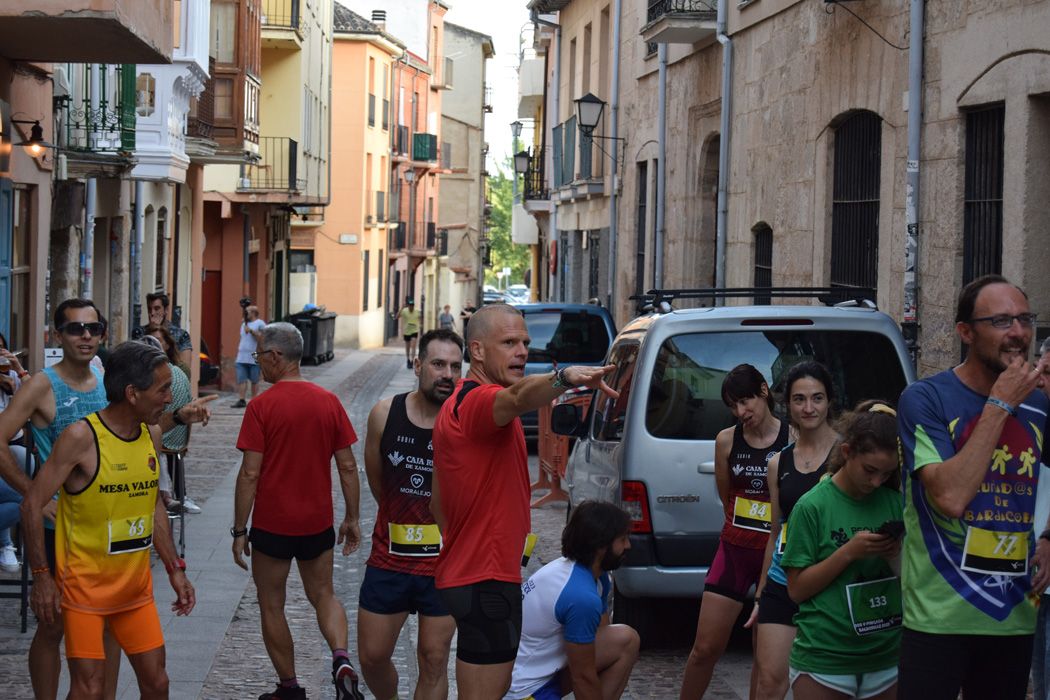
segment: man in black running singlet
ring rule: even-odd
[[[428,331],[421,339],[414,368],[419,381],[417,390],[380,401],[369,414],[365,452],[366,472],[370,489],[379,507],[372,539],[372,547],[360,593],[358,619],[359,654],[365,682],[377,698],[398,697],[398,675],[391,659],[399,633],[409,614],[419,612],[419,638],[417,651],[419,674],[415,698],[446,698],[448,693],[447,663],[455,624],[434,588],[434,572],[442,538],[430,510],[433,464],[432,431],[441,404],[451,395],[462,371],[463,341],[450,329]]]

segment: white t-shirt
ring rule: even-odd
[[[250,356],[257,349],[257,341],[253,335],[247,330],[247,326],[258,332],[262,330],[267,324],[260,319],[256,320],[241,324],[240,329],[240,338],[236,362],[244,364],[256,364],[256,361]]]
[[[514,666],[511,687],[504,699],[517,700],[528,697],[568,664],[565,641],[582,644],[593,643],[603,615],[608,609],[611,580],[606,572],[597,581],[590,569],[569,559],[562,557],[547,564],[522,584],[522,634]]]

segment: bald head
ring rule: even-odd
[[[482,341],[490,334],[497,320],[506,315],[522,316],[521,312],[511,305],[500,303],[484,305],[472,315],[466,331],[466,341],[468,345],[475,340]]]

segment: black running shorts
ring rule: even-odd
[[[333,527],[314,535],[297,536],[276,534],[252,526],[249,535],[249,541],[253,549],[272,558],[287,560],[295,559],[301,561],[313,560],[335,546],[335,533]]]
[[[456,621],[458,633],[457,658],[463,662],[481,665],[493,665],[515,661],[521,634],[522,623],[521,584],[489,580],[465,586],[442,589],[438,591],[446,607]]]

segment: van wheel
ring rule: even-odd
[[[621,594],[614,584],[614,593],[612,622],[620,624],[626,624],[639,633],[641,648],[649,648],[657,644],[659,635],[657,615],[654,614],[653,600],[646,598],[629,598]]]

